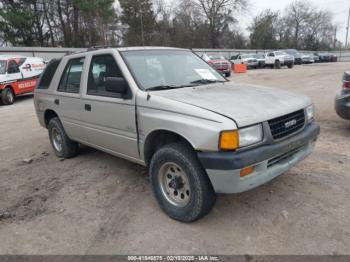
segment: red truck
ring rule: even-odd
[[[226,59],[222,56],[218,54],[212,53],[206,53],[201,56],[203,60],[204,60],[215,69],[219,72],[223,74],[227,77],[230,77],[231,75],[231,62]]]

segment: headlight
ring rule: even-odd
[[[306,108],[306,111],[307,119],[309,122],[313,120],[314,119],[315,109],[314,105],[310,105],[310,106]]]
[[[260,124],[258,125],[257,125],[237,130],[227,131],[223,131],[220,136],[219,148],[222,150],[234,150],[240,147],[244,147],[258,143],[262,141],[263,139],[263,134],[262,125]]]
[[[262,125],[260,124],[258,125],[257,125],[245,128],[239,130],[239,147],[243,147],[258,143],[262,141],[263,137]]]

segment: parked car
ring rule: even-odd
[[[330,61],[333,62],[337,62],[338,60],[338,56],[334,54],[330,54]]]
[[[307,54],[313,59],[311,60],[315,61],[313,62],[316,63],[320,62],[319,57],[319,56],[311,52]]]
[[[341,89],[337,94],[335,100],[335,109],[338,115],[342,118],[348,120],[350,120],[350,72],[345,72],[343,78],[343,84]]]
[[[283,49],[279,50],[282,51],[294,57],[294,64],[299,65],[303,64],[302,55],[295,49]]]
[[[191,51],[183,49],[154,47],[135,47],[127,48],[104,49],[68,55],[59,60],[52,61],[47,67],[35,91],[34,102],[37,115],[41,125],[48,129],[49,138],[55,153],[59,158],[71,158],[79,153],[79,143],[87,145],[128,160],[149,167],[150,181],[155,197],[163,211],[173,219],[187,222],[194,221],[206,215],[212,208],[215,202],[217,193],[236,193],[249,190],[265,183],[285,172],[312,153],[319,133],[319,127],[314,120],[314,106],[308,97],[277,89],[267,88],[230,82]]]
[[[282,65],[283,66],[287,66],[289,68],[293,68],[294,64],[294,57],[284,52],[280,51],[270,51],[266,54],[265,58],[265,62],[266,66],[269,66],[273,68],[280,69]]]
[[[258,68],[264,68],[265,66],[265,55],[263,54],[254,54],[254,57],[257,59],[258,63]]]
[[[0,92],[1,100],[4,105],[8,105],[13,104],[17,96],[33,92],[36,85],[39,77],[43,70],[45,66],[44,61],[40,58],[19,56],[15,55],[0,55]]]
[[[222,56],[217,54],[211,53],[207,53],[209,54],[204,54],[202,55],[202,59],[204,60],[216,70],[221,73],[225,75],[226,77],[230,77],[231,75],[231,62],[226,59]]]
[[[258,68],[258,64],[259,64],[257,59],[256,59],[254,54],[239,54],[235,56],[232,56],[230,61],[231,61],[232,64],[244,64],[248,66],[246,67],[253,68]]]
[[[331,62],[331,57],[329,53],[315,53],[315,56],[316,54],[319,58],[319,61],[322,62]]]
[[[304,54],[301,54],[302,63],[304,64],[308,64],[313,63],[315,62],[313,58],[314,57],[312,57],[308,54],[306,53],[302,53]]]

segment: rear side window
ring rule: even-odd
[[[40,79],[38,84],[37,89],[48,89],[51,83],[53,77],[56,71],[61,60],[59,60],[53,59],[55,60],[51,60],[49,64],[46,67]]]
[[[80,87],[80,82],[85,58],[75,58],[77,59],[73,59],[69,60],[65,68],[62,76],[60,82],[58,89],[59,92],[75,93],[79,93]]]

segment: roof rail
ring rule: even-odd
[[[88,51],[92,51],[101,49],[112,48],[116,48],[116,46],[113,46],[103,45],[101,46],[96,46],[90,47],[86,50]]]

